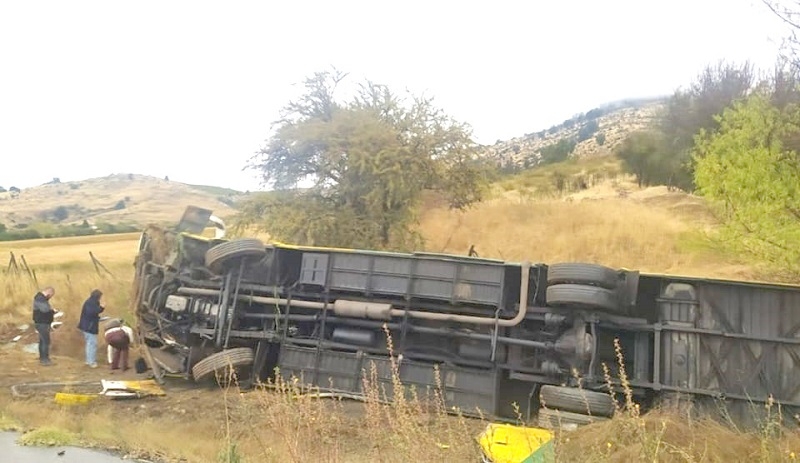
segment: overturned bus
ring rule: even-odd
[[[643,409],[684,398],[697,410],[719,412],[745,426],[771,403],[781,405],[783,417],[793,418],[800,407],[800,287],[795,286],[648,274],[585,263],[517,263],[471,257],[425,253],[398,253],[269,244],[250,238],[226,240],[222,223],[207,210],[189,207],[176,230],[148,229],[143,233],[135,266],[135,308],[146,360],[158,378],[170,374],[201,381],[233,366],[242,377],[264,382],[276,374],[325,390],[363,395],[363,376],[373,374],[391,401],[393,364],[402,382],[419,390],[439,388],[446,404],[467,413],[497,418],[538,417],[542,426],[552,427],[554,412],[559,423],[583,424],[614,415],[613,394],[621,394],[623,381]],[[218,228],[214,238],[199,235],[211,218]]]

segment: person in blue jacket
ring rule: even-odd
[[[78,327],[84,333],[85,343],[85,361],[88,366],[92,368],[97,368],[96,358],[97,350],[97,339],[99,328],[100,314],[105,310],[101,303],[101,299],[103,294],[99,289],[95,289],[91,293],[89,297],[84,303],[82,309]]]

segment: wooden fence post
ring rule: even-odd
[[[111,276],[114,277],[113,273],[104,266],[94,255],[90,250],[89,254],[95,269],[99,276],[101,274],[100,270],[102,269],[103,270]]]
[[[35,273],[34,272],[30,267],[26,260],[24,255],[22,253],[20,256],[20,261],[21,263],[20,268],[26,272],[30,280],[38,286],[38,284]]]
[[[7,272],[9,272],[13,269],[15,273],[19,273],[19,267],[17,263],[16,258],[13,252],[10,252],[10,258],[7,269]]]

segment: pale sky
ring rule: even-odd
[[[335,66],[357,79],[368,78],[401,91],[424,92],[453,117],[472,125],[477,142],[488,144],[543,129],[607,102],[632,97],[665,95],[690,82],[704,66],[723,58],[736,61],[748,59],[767,67],[774,62],[779,42],[786,30],[759,0],[631,0],[577,1],[535,0],[473,2],[436,0],[392,2],[362,1],[211,2],[197,1],[5,1],[0,2],[0,186],[32,187],[57,177],[67,182],[118,173],[140,173],[191,183],[219,185],[244,190],[260,189],[254,173],[241,170],[270,134],[270,126],[283,106],[299,91],[295,84],[313,72]]]

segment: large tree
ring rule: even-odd
[[[699,192],[712,201],[724,223],[722,238],[734,249],[750,253],[772,262],[788,273],[796,275],[800,273],[800,158],[797,152],[785,146],[784,140],[791,139],[790,135],[800,133],[800,112],[795,104],[780,110],[771,103],[769,94],[758,93],[745,101],[736,103],[719,117],[719,129],[715,132],[702,131],[697,138],[694,157],[696,164],[695,177]]]
[[[664,185],[673,186],[680,183],[673,177],[680,174],[682,166],[678,164],[681,159],[668,152],[663,134],[655,130],[644,130],[631,133],[616,149],[617,156],[622,160],[626,170],[635,176],[639,186]]]
[[[734,102],[743,99],[753,90],[755,74],[751,63],[735,64],[722,61],[714,65],[706,66],[687,88],[680,88],[668,99],[663,110],[659,115],[655,127],[646,132],[632,134],[627,144],[621,147],[621,152],[628,155],[625,165],[628,171],[637,175],[641,184],[663,184],[689,191],[694,189],[693,167],[691,152],[694,145],[694,138],[701,130],[710,131],[716,130],[718,123],[715,117]]]
[[[709,65],[698,75],[688,88],[677,90],[668,102],[659,126],[664,135],[665,146],[664,151],[676,159],[669,163],[674,169],[669,176],[673,179],[675,186],[687,190],[694,189],[692,170],[691,151],[694,145],[694,137],[701,131],[712,131],[718,129],[717,115],[737,101],[746,97],[754,86],[755,74],[751,63],[734,64],[722,61],[714,65]]]
[[[317,73],[305,80],[305,93],[287,106],[272,136],[254,158],[251,166],[262,174],[265,185],[275,190],[258,196],[244,207],[239,222],[244,225],[256,225],[270,233],[274,238],[304,244],[402,249],[419,245],[418,237],[414,232],[415,212],[425,191],[436,191],[447,199],[451,207],[462,209],[481,199],[485,179],[468,126],[453,120],[433,105],[431,99],[414,96],[408,103],[385,86],[367,82],[361,85],[352,101],[337,100],[336,89],[347,76],[334,71]]]

